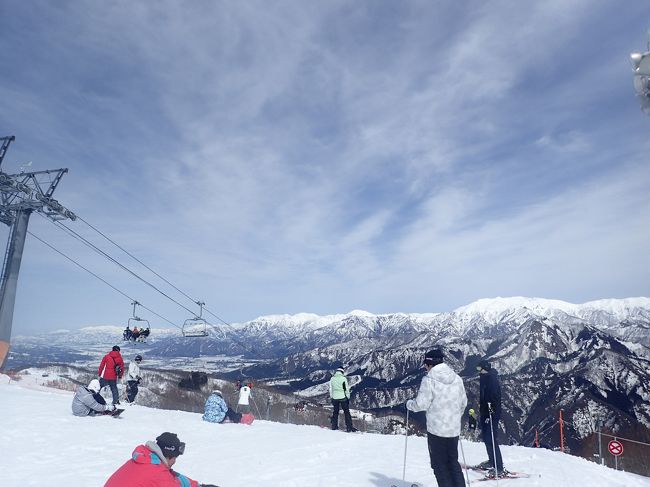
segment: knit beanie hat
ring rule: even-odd
[[[92,379],[88,385],[88,389],[96,393],[100,391],[101,387],[100,388],[100,383],[98,379]]]
[[[437,348],[429,351],[425,355],[424,362],[425,364],[434,366],[439,364],[444,361],[444,355],[441,349]]]
[[[482,370],[489,371],[491,370],[491,363],[486,360],[481,360],[478,365]]]

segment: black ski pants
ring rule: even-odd
[[[231,422],[235,423],[239,423],[241,420],[242,414],[235,411],[229,407],[228,406],[224,419],[221,421],[223,422],[227,419]]]
[[[481,418],[481,432],[483,441],[485,444],[490,464],[494,469],[495,463],[495,452],[496,454],[496,468],[498,472],[503,472],[503,463],[498,441],[498,420],[493,421],[494,428],[492,428],[492,422],[490,422],[489,418]],[[494,446],[492,439],[492,434],[494,434]]]
[[[100,377],[99,382],[100,380],[100,387],[103,388],[109,385],[112,395],[112,404],[119,404],[119,394],[117,386],[117,379],[111,380],[107,380]]]
[[[431,467],[435,475],[438,487],[465,487],[465,481],[461,467],[458,461],[458,437],[442,437],[427,433]]]
[[[353,425],[351,416],[349,408],[349,399],[345,399],[332,399],[333,410],[333,414],[331,420],[331,426],[333,430],[337,430],[338,426],[339,410],[343,409],[346,427],[347,431],[353,431]]]
[[[127,399],[130,403],[134,402],[137,395],[139,391],[138,384],[138,382],[133,380],[129,380],[126,387]]]

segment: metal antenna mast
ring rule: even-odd
[[[2,161],[11,142],[15,140],[14,136],[0,137],[0,208],[0,221],[10,227],[10,231],[2,268],[0,294],[0,371],[4,366],[9,350],[17,284],[30,214],[35,211],[43,213],[52,220],[76,219],[75,215],[51,197],[67,169],[60,169],[31,172],[10,175],[2,171]]]

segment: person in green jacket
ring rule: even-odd
[[[349,408],[350,391],[346,377],[344,375],[344,368],[338,367],[331,379],[329,384],[330,390],[330,395],[333,407],[333,414],[331,420],[331,424],[332,430],[338,430],[338,423],[339,411],[342,407],[344,414],[347,432],[352,432],[357,431],[353,426]]]

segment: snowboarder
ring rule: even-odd
[[[237,408],[237,412],[246,413],[250,413],[250,408],[249,399],[251,396],[251,389],[250,385],[245,383],[241,387],[239,390],[239,394]]]
[[[212,484],[201,484],[177,472],[172,469],[178,457],[185,452],[185,443],[181,442],[175,433],[164,432],[153,441],[149,441],[135,448],[130,459],[109,477],[104,487],[135,487],[146,485],[165,487],[219,487]]]
[[[127,387],[126,385],[127,401],[129,404],[134,402],[139,390],[138,387],[141,381],[141,371],[139,365],[142,360],[142,356],[138,354],[135,356],[134,361],[130,362],[127,373]]]
[[[349,386],[342,367],[338,367],[331,378],[329,384],[330,397],[333,407],[333,414],[331,418],[331,430],[338,430],[339,410],[343,409],[346,427],[346,432],[353,432],[358,431],[354,428],[349,408],[350,392]]]
[[[501,389],[497,372],[487,360],[482,360],[477,367],[480,377],[480,402],[479,406],[481,434],[487,450],[490,469],[489,476],[503,476],[505,472],[498,442],[498,425],[501,414]]]
[[[220,390],[214,390],[206,401],[204,414],[202,418],[205,421],[216,423],[223,423],[227,418],[230,422],[237,423],[241,423],[250,424],[254,418],[252,414],[241,414],[231,409],[227,404]]]
[[[465,487],[465,482],[458,458],[458,445],[461,426],[461,420],[467,404],[467,397],[462,380],[444,361],[444,355],[441,349],[434,349],[425,354],[423,365],[427,373],[423,378],[416,398],[407,401],[406,406],[411,412],[426,411],[426,419],[429,455],[431,465],[439,487]]]
[[[103,397],[99,394],[100,388],[100,384],[98,379],[92,379],[87,386],[79,385],[76,390],[71,406],[72,412],[75,416],[93,416],[107,414],[111,414],[116,410],[115,405],[107,405]]]
[[[103,388],[108,385],[110,387],[112,395],[112,401],[115,405],[120,404],[119,399],[119,395],[117,385],[117,379],[122,378],[124,370],[124,363],[121,355],[119,346],[116,345],[112,347],[112,351],[105,355],[100,363],[98,371],[100,386]]]

